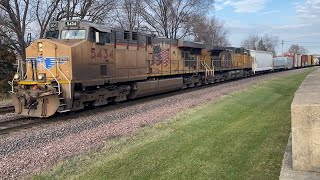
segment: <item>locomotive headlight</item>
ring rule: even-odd
[[[41,54],[43,51],[43,47],[42,42],[39,42],[38,45],[38,50]]]
[[[46,77],[46,74],[44,73],[39,73],[38,78],[39,81],[45,81]]]
[[[19,80],[20,78],[20,76],[17,72],[14,76],[14,80]]]

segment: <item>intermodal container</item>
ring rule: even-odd
[[[286,69],[287,63],[287,57],[277,57],[273,58],[273,69],[275,70],[282,69]]]
[[[287,62],[286,69],[290,69],[294,68],[294,61],[293,57],[287,57],[286,61],[287,59]]]

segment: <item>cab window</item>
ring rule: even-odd
[[[57,30],[53,30],[55,31],[47,31],[45,35],[45,38],[50,39],[48,38],[58,39],[59,37],[59,31]]]
[[[85,39],[86,37],[86,30],[62,30],[61,35],[61,39]]]
[[[152,45],[152,38],[149,36],[145,37],[147,38],[147,45]]]
[[[103,32],[99,32],[99,43],[97,43],[102,45],[106,43],[106,41],[107,33]]]
[[[138,39],[138,33],[136,32],[132,32],[132,39],[133,41],[137,41]]]
[[[106,33],[106,43],[111,43],[111,33]]]
[[[131,33],[128,31],[124,31],[124,39],[126,40],[130,40],[131,39],[130,36]]]
[[[124,33],[119,31],[116,31],[115,33],[116,39],[123,39]]]

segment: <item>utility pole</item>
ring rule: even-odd
[[[284,43],[283,39],[281,45],[282,43],[282,58],[284,56],[283,47]]]

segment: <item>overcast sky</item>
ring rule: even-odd
[[[220,19],[224,20],[229,33],[229,40],[233,46],[240,46],[242,40],[247,37],[249,33],[255,33],[262,35],[266,33],[278,36],[280,40],[284,40],[284,50],[287,50],[291,44],[298,44],[307,48],[311,54],[320,54],[320,0],[215,0],[215,13]],[[281,53],[281,45],[279,42],[278,53]]]

